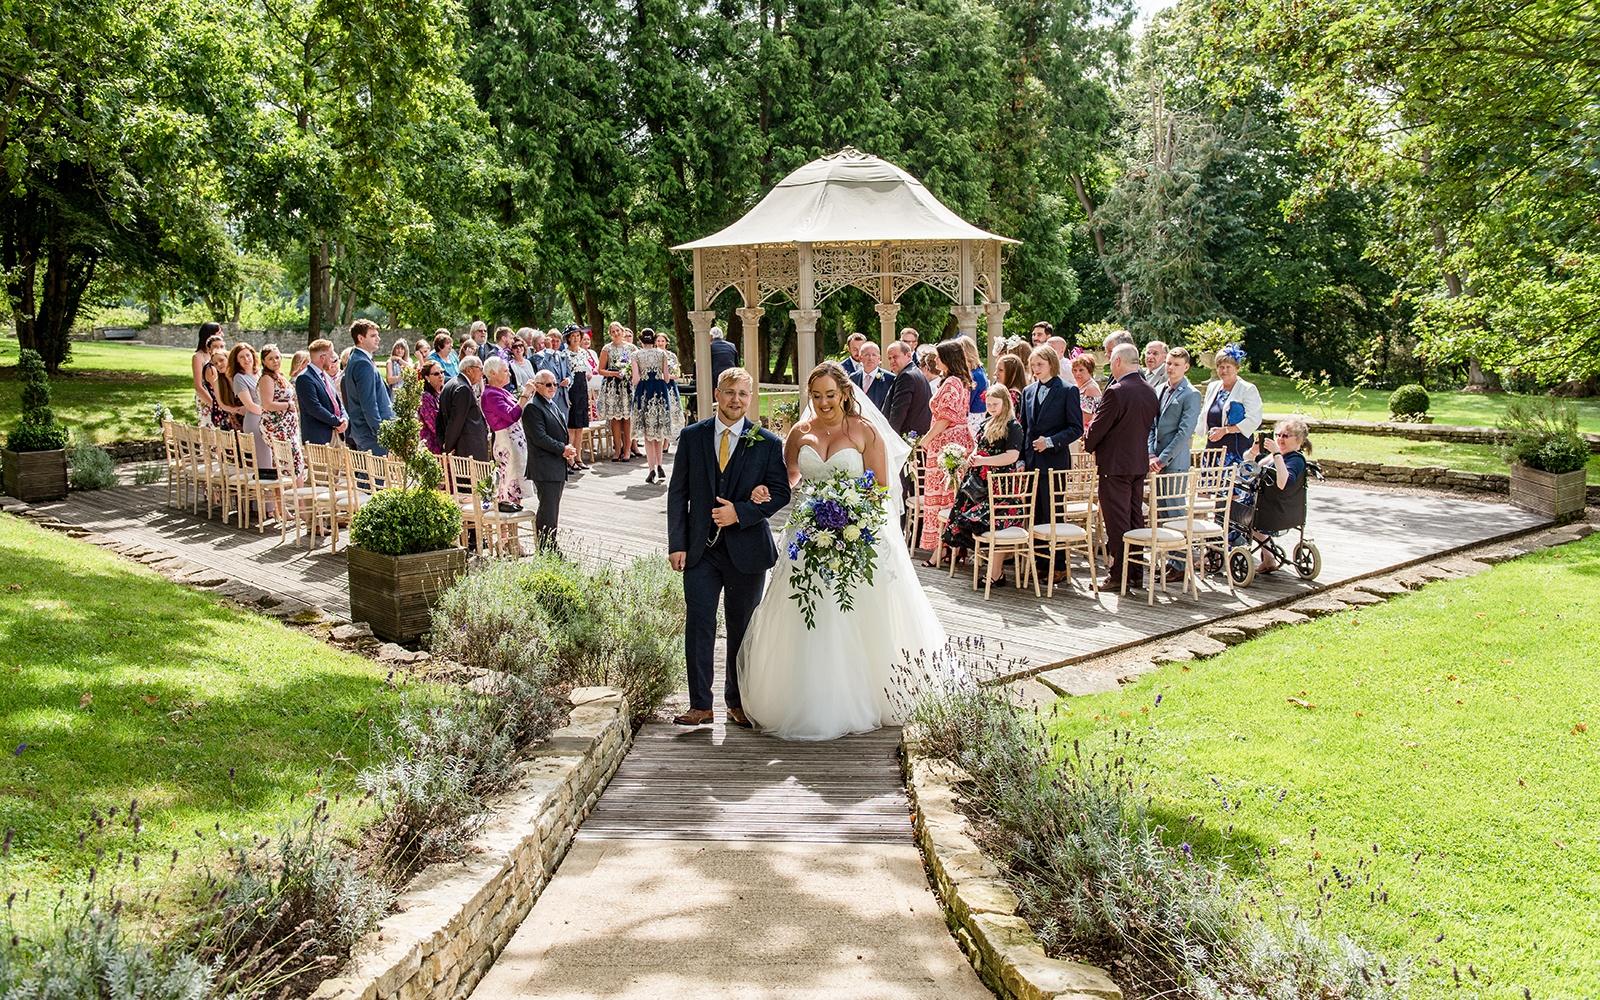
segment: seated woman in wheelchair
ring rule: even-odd
[[[1278,421],[1273,437],[1261,439],[1245,453],[1245,462],[1255,462],[1261,458],[1262,475],[1257,489],[1251,535],[1258,541],[1265,540],[1270,534],[1303,526],[1306,519],[1307,456],[1312,449],[1305,420],[1297,416]],[[1263,547],[1259,573],[1270,573],[1280,566],[1270,547]]]

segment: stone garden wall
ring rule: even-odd
[[[110,327],[96,327],[86,336],[79,338],[93,341],[114,340],[181,348],[192,351],[196,344],[200,324],[163,324],[154,326],[124,328]],[[281,330],[242,330],[234,324],[223,324],[224,332],[231,342],[242,340],[258,346],[268,343],[277,343],[286,355],[309,343],[305,329]],[[432,338],[434,330],[402,329],[380,329],[385,354],[394,341],[403,337],[410,344],[420,337]],[[337,327],[325,335],[334,345],[336,352],[353,344],[345,327]],[[466,326],[452,331],[457,343],[465,336]]]
[[[593,807],[629,747],[632,733],[628,708],[620,692],[607,688],[585,688],[572,691],[573,710],[568,726],[553,733],[525,767],[517,788],[496,802],[488,825],[475,837],[465,860],[428,866],[397,900],[397,909],[357,946],[350,962],[337,976],[324,981],[313,995],[315,1000],[446,1000],[467,997],[508,942],[559,865],[579,825]]]
[[[1309,433],[1313,435],[1319,432],[1356,434],[1372,436],[1399,437],[1414,440],[1499,446],[1508,442],[1508,434],[1496,428],[1425,423],[1372,422],[1358,420],[1305,418]],[[1592,453],[1600,453],[1600,434],[1583,434]],[[1271,430],[1277,420],[1285,419],[1285,415],[1265,415],[1261,426],[1263,430]]]
[[[1504,495],[1509,494],[1509,473],[1477,473],[1430,466],[1415,467],[1317,458],[1318,463],[1327,477],[1333,479],[1406,486],[1429,489],[1444,489]],[[1588,504],[1600,503],[1600,484],[1587,486]]]

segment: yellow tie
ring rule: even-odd
[[[729,460],[729,441],[732,432],[731,429],[725,429],[720,438],[718,454],[719,471],[725,471],[727,465]]]

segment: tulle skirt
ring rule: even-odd
[[[771,583],[746,632],[738,660],[740,694],[744,710],[762,731],[783,739],[821,741],[901,723],[919,688],[946,680],[935,673],[949,669],[950,658],[936,655],[945,648],[946,634],[924,592],[902,539],[892,524],[880,544],[873,585],[856,588],[851,611],[842,610],[827,592],[815,612],[815,628],[807,630],[790,582],[793,564],[784,553],[773,572]]]

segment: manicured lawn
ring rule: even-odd
[[[20,924],[47,916],[57,888],[81,885],[99,847],[144,856],[138,883],[161,884],[172,849],[180,849],[180,875],[255,833],[267,834],[308,812],[317,793],[350,792],[356,772],[374,760],[373,726],[389,717],[402,697],[381,668],[264,618],[229,609],[212,596],[182,588],[107,552],[0,514],[0,829],[15,830],[11,858],[0,864],[4,892],[32,890],[31,900],[19,903]],[[137,838],[121,823],[133,799],[144,824]],[[112,821],[80,845],[77,834],[114,810]],[[351,796],[335,813],[352,822]],[[416,685],[413,695],[430,697],[436,689]]]
[[[1117,693],[1062,701],[1058,736],[1102,747],[1113,729],[1132,730],[1144,740],[1129,750],[1146,776],[1172,835],[1203,852],[1225,852],[1240,872],[1270,872],[1293,902],[1314,913],[1326,877],[1325,925],[1416,963],[1415,997],[1587,997],[1600,996],[1600,685],[1600,659],[1594,655],[1594,621],[1600,614],[1600,535],[1462,580],[1438,583],[1384,605],[1272,632],[1202,663],[1166,667]]]
[[[1406,466],[1439,466],[1471,472],[1507,474],[1508,467],[1497,446],[1409,440],[1402,438],[1365,435],[1317,432],[1312,435],[1315,457]],[[1588,483],[1600,484],[1600,454],[1590,457],[1587,473]]]
[[[1244,376],[1261,390],[1265,410],[1270,414],[1285,414],[1300,409],[1309,417],[1325,419],[1389,420],[1388,399],[1392,389],[1367,389],[1354,398],[1348,389],[1335,389],[1332,404],[1325,405],[1309,402],[1286,377],[1250,372]],[[1429,389],[1430,401],[1429,413],[1438,424],[1493,427],[1497,425],[1507,406],[1512,400],[1526,397],[1512,393],[1468,393],[1445,389]],[[1570,400],[1576,408],[1580,431],[1600,434],[1600,398]],[[1190,379],[1202,389],[1207,373],[1197,369]]]
[[[104,342],[74,342],[71,359],[51,381],[52,404],[58,418],[72,431],[76,440],[84,435],[96,443],[134,439],[152,439],[160,437],[153,414],[156,403],[164,403],[177,418],[194,422],[194,411],[190,351],[176,348]],[[19,390],[15,368],[19,347],[14,337],[0,337],[0,435],[11,430],[19,418]]]

